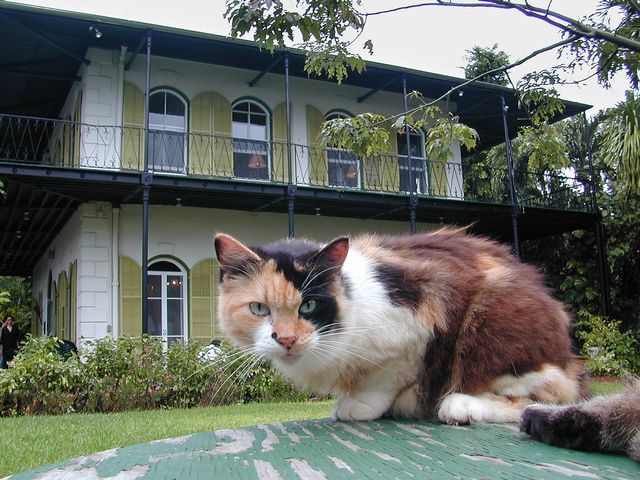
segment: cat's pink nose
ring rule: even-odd
[[[273,332],[272,337],[273,338],[279,343],[288,349],[290,349],[297,340],[298,336],[279,337],[276,332]]]

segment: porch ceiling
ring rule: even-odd
[[[115,19],[4,3],[0,9],[0,44],[7,46],[0,51],[0,111],[13,114],[57,118],[71,86],[77,75],[87,50],[90,46],[119,50],[121,45],[128,45],[130,53],[136,51],[148,30],[153,30],[152,55],[219,64],[260,72],[271,68],[271,73],[284,74],[284,62],[274,63],[274,56],[248,41],[230,39],[225,37]],[[464,95],[455,97],[461,119],[480,133],[482,149],[501,143],[504,139],[499,97],[504,95],[509,107],[508,121],[511,135],[525,122],[526,114],[519,108],[517,99],[511,89],[480,82],[464,87]],[[343,83],[363,88],[360,98],[377,89],[401,93],[401,74],[405,73],[409,90],[418,90],[428,97],[437,97],[465,80],[442,75],[368,62],[367,70],[361,74],[353,74]],[[303,68],[305,55],[298,51],[290,51],[290,72],[292,76],[307,78]],[[574,115],[587,109],[587,105],[565,101],[566,108],[562,118]],[[93,26],[99,28],[102,37],[98,38],[89,29]],[[277,51],[275,56],[282,55],[283,51]]]
[[[47,251],[49,245],[81,203],[91,201],[107,201],[115,206],[142,203],[141,175],[133,173],[110,173],[98,171],[79,171],[34,167],[9,167],[0,165],[0,176],[5,184],[6,195],[0,205],[0,223],[3,227],[0,237],[0,275],[30,275],[35,264]],[[150,204],[210,208],[287,213],[287,186],[197,179],[156,175],[151,188]],[[408,198],[402,196],[300,187],[295,194],[295,215],[309,215],[402,221],[409,227]],[[511,206],[445,199],[420,198],[416,213],[418,222],[441,224],[472,225],[473,231],[508,241],[512,239]],[[585,213],[528,208],[519,218],[521,239],[530,239],[591,227],[597,219],[592,213]],[[286,220],[283,220],[282,237],[286,236]]]

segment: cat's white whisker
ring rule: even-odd
[[[227,382],[232,381],[229,385],[233,385],[234,382],[236,382],[237,375],[235,375],[236,372],[244,368],[247,364],[257,360],[258,361],[260,360],[260,356],[257,352],[253,352],[245,356],[237,359],[220,372],[219,373],[221,378],[227,371],[227,370],[235,365],[239,359],[244,360],[237,367],[235,371],[230,372],[228,376],[224,380],[216,389],[212,394],[210,401],[210,405],[218,394],[227,383]],[[223,393],[223,399],[228,392],[229,388]]]
[[[347,354],[352,355],[363,360],[372,364],[377,367],[381,367],[383,366],[373,360],[362,355],[360,355],[345,348],[341,348],[340,344],[336,345],[335,344],[331,344],[327,342],[323,344],[329,348],[329,349],[333,349]]]

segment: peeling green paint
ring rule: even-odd
[[[640,477],[640,466],[625,457],[567,450],[537,443],[517,431],[513,425],[499,426],[470,426],[460,427],[407,421],[341,422],[319,420],[255,426],[190,435],[111,450],[43,467],[9,477],[13,480],[74,478],[90,480],[97,479],[125,480],[140,479],[211,479],[292,480],[357,479],[466,478],[519,479],[534,478],[557,479],[634,479]]]

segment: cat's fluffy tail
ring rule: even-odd
[[[630,379],[624,393],[596,397],[584,402],[566,406],[533,405],[526,408],[521,417],[520,429],[539,441],[558,446],[591,451],[614,452],[625,452],[636,461],[640,463],[640,379]]]

